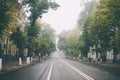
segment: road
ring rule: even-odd
[[[120,80],[120,77],[118,76],[116,76],[106,71],[100,69],[96,67],[94,67],[80,63],[81,62],[65,59],[63,58],[64,56],[61,51],[57,51],[52,54],[51,58],[36,64],[13,72],[0,76],[0,80]]]

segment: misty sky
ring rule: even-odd
[[[69,30],[76,26],[78,17],[80,13],[80,12],[82,9],[81,4],[86,0],[54,0],[61,6],[55,11],[50,9],[48,13],[43,14],[43,16],[41,20],[43,21],[41,22],[44,22],[48,24],[50,24],[51,27],[56,30],[57,33],[59,33],[63,31],[64,30]]]

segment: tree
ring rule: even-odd
[[[97,34],[101,34],[99,30],[99,27],[94,23],[96,23],[95,20],[96,22],[95,17],[95,13],[96,12],[92,13],[93,14],[89,16],[90,18],[89,26],[87,30],[88,30],[88,32],[89,40],[91,44],[92,45],[88,46],[92,48],[92,52],[93,50],[96,54],[96,58],[98,58],[98,54],[100,51],[99,47],[100,43],[99,45],[100,40],[99,39],[99,35]]]
[[[10,24],[15,20],[17,19],[19,11],[19,5],[17,1],[15,0],[0,0],[0,40],[2,40],[2,37],[4,30],[10,30],[11,26]],[[1,41],[0,43],[0,58],[1,56],[2,51],[1,48]]]
[[[107,14],[108,10],[105,5],[107,3],[104,1],[102,2],[101,2],[98,4],[96,9],[91,16],[91,22],[89,24],[89,28],[88,26],[89,30],[89,32],[90,36],[89,34],[90,40],[91,40],[93,44],[92,46],[92,48],[93,46],[96,53],[98,59],[98,52],[102,53],[101,54],[101,57],[104,62],[106,61],[106,54],[109,48],[109,43],[111,34],[109,28],[109,24],[108,26],[109,23],[107,19]]]
[[[91,0],[93,1],[88,1],[83,4],[84,10],[81,11],[79,15],[79,17],[77,21],[78,26],[80,27],[84,27],[84,23],[83,25],[85,18],[86,20],[86,16],[90,16],[88,15],[92,14],[93,10],[94,11],[96,3],[97,5],[97,0]]]
[[[83,56],[87,57],[88,51],[89,53],[90,46],[94,45],[93,44],[90,38],[90,33],[89,35],[90,30],[89,29],[91,25],[92,27],[92,17],[93,19],[92,15],[95,9],[96,9],[95,6],[97,3],[97,1],[95,0],[91,0],[93,1],[89,1],[84,4],[84,10],[80,13],[78,21],[77,20],[79,28],[82,30],[81,38],[80,41],[83,41],[84,45],[80,46],[81,52]]]
[[[59,37],[58,47],[59,49],[64,51],[64,53],[68,56],[74,57],[78,57],[79,53],[80,55],[81,49],[80,47],[82,47],[84,43],[83,43],[82,39],[80,42],[80,30],[77,28],[76,28],[72,30],[67,32],[64,32],[60,34],[59,34],[58,38]]]
[[[16,28],[16,24],[15,26],[14,21],[18,20],[17,19],[21,8],[19,4],[18,0],[0,0],[0,59],[1,59],[3,51],[2,49],[1,51],[2,36],[3,38],[2,34],[3,36],[4,31],[11,32],[12,32],[13,28],[14,25],[14,31]],[[0,62],[0,64],[1,63],[3,62]],[[0,65],[1,67],[1,64]]]
[[[7,14],[8,8],[8,6],[6,4],[6,0],[1,0],[0,3],[0,38],[2,34],[2,33],[5,28],[6,26],[7,28],[9,17],[8,19],[9,15]]]
[[[56,3],[54,2],[48,2],[48,0],[23,0],[23,4],[26,5],[28,5],[30,9],[29,12],[30,10],[30,17],[29,18],[31,26],[34,26],[36,20],[40,17],[41,18],[43,13],[46,13],[48,10],[50,6],[51,8],[55,9],[60,6]]]
[[[63,50],[65,54],[65,55],[69,55],[68,48],[67,36],[68,32],[65,31],[61,32],[58,36],[59,40],[58,43],[57,47],[58,45],[58,49]]]
[[[115,2],[111,0],[101,0],[100,3],[101,4],[98,4],[96,13],[96,17],[95,21],[96,21],[95,25],[97,25],[98,29],[98,30],[100,33],[98,34],[99,38],[98,36],[100,47],[101,47],[101,51],[104,51],[102,52],[103,54],[103,58],[105,54],[106,56],[106,52],[112,47],[114,53],[116,56],[116,53],[119,53],[118,49],[119,49],[118,47],[119,45],[115,45],[117,41],[117,44],[119,43],[119,40],[118,41],[119,37],[117,37],[117,39],[115,38],[115,36],[119,35],[117,34],[117,30],[119,31],[118,27],[119,25],[119,19],[120,19],[118,15],[119,13],[119,8],[118,8],[120,5],[118,2],[120,1],[115,1]],[[112,43],[113,41],[114,49],[112,45],[109,44]],[[116,49],[117,47],[117,51]]]
[[[28,56],[30,56],[31,57],[34,50],[35,50],[34,47],[36,48],[35,45],[36,47],[35,43],[36,44],[38,36],[40,33],[41,27],[40,29],[41,25],[41,23],[40,25],[37,21],[34,27],[30,25],[27,25],[25,29],[26,30],[27,42],[28,47],[27,45],[28,49]]]
[[[56,50],[55,41],[55,36],[56,38],[55,33],[54,29],[53,29],[47,24],[43,24],[42,27],[41,34],[40,32],[41,38],[40,46],[40,50],[44,56],[46,54],[50,55],[50,53]]]
[[[29,45],[28,50],[28,55],[29,57],[31,50],[30,52],[31,49],[29,47],[32,45],[30,45],[31,41],[32,38],[37,36],[35,35],[37,34],[33,34],[37,31],[33,31],[33,29],[37,30],[35,24],[37,19],[42,17],[42,14],[47,12],[50,7],[54,9],[55,9],[60,6],[56,3],[54,2],[48,2],[48,0],[23,0],[23,4],[28,8],[31,8],[27,11],[31,14],[30,15],[28,19],[30,23],[30,27],[29,30],[31,30],[27,32],[33,35],[28,35],[29,41],[28,42],[30,46]]]
[[[15,33],[14,31],[11,35],[11,41],[12,39],[17,46],[19,55],[19,56],[23,58],[23,51],[26,46],[26,37],[22,31],[21,32],[20,27],[17,27]]]
[[[120,47],[119,42],[119,38],[120,40],[119,34],[120,36],[119,31],[120,31],[119,28],[119,19],[120,21],[118,14],[120,13],[119,8],[120,4],[119,6],[119,0],[115,1],[115,2],[111,0],[101,0],[97,5],[94,11],[82,20],[83,32],[83,38],[85,42],[88,42],[84,44],[87,44],[89,41],[91,45],[88,47],[93,47],[96,52],[97,55],[98,52],[101,53],[101,57],[104,62],[106,61],[106,55],[107,51],[112,50],[113,50],[114,54],[115,55],[119,53],[120,52],[119,45]],[[114,58],[115,60],[115,57]]]
[[[80,42],[79,40],[80,36],[80,31],[77,27],[71,31],[68,32],[67,36],[68,50],[69,54],[71,54],[71,56],[75,57],[79,57],[78,56],[80,53],[79,47],[81,43]]]
[[[17,53],[19,53],[19,65],[22,65],[23,56],[24,54],[23,53],[24,49],[26,46],[26,38],[24,34],[20,29],[20,27],[17,27],[15,33],[14,31],[11,35],[11,38],[16,45],[17,45],[18,51]]]
[[[46,54],[50,55],[51,52],[55,50],[56,46],[55,48],[55,34],[53,33],[55,33],[53,29],[47,24],[43,24],[38,21],[40,20],[38,20],[34,27],[31,28],[28,24],[28,26],[26,26],[27,35],[32,37],[28,37],[28,43],[29,41],[28,46],[28,48],[30,52],[29,52],[28,56],[32,56],[33,54],[32,55],[33,51],[38,57],[39,53],[42,53],[42,56]],[[31,33],[34,32],[34,34]]]
[[[120,3],[119,5],[120,1],[118,0],[114,1],[110,0],[108,0],[106,6],[109,11],[108,16],[107,17],[109,22],[109,26],[112,27],[110,29],[113,34],[111,37],[110,46],[111,46],[110,49],[113,50],[114,56],[113,62],[116,62],[116,55],[120,53],[120,15],[119,17],[120,11]]]

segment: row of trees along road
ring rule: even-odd
[[[47,47],[52,45],[52,46],[49,51],[49,49],[44,50],[44,53],[49,53],[55,49],[51,49],[51,48],[55,48],[54,45],[55,45],[53,41],[50,37],[45,38],[49,40],[50,41],[45,40],[41,38],[39,38],[40,36],[38,35],[41,35],[43,37],[47,35],[48,36],[50,36],[54,34],[52,27],[50,32],[50,29],[48,32],[44,31],[51,27],[47,25],[47,26],[48,27],[43,30],[40,28],[44,25],[40,23],[39,24],[40,20],[38,21],[42,16],[42,14],[47,13],[50,7],[51,8],[55,10],[60,6],[55,2],[50,0],[0,0],[0,41],[4,33],[4,31],[10,32],[10,35],[11,39],[17,46],[20,58],[21,57],[23,57],[23,50],[24,48],[28,48],[28,58],[30,59],[29,57],[33,55],[30,53],[37,52],[38,52],[43,49],[42,47],[44,44],[46,49]],[[0,58],[2,58],[2,49],[0,48]],[[42,35],[42,32],[46,32],[46,35]],[[0,46],[1,46],[1,41],[0,42]],[[29,14],[28,16],[26,15]],[[39,42],[39,46],[38,44]],[[50,33],[51,32],[53,33]],[[45,45],[46,44],[48,45]]]
[[[74,57],[78,57],[78,56],[80,52],[80,46],[82,46],[84,44],[83,41],[79,40],[82,39],[80,37],[81,29],[80,31],[77,27],[72,30],[67,32],[65,32],[65,31],[58,35],[59,39],[58,44],[58,48],[61,50],[63,50],[66,56]]]
[[[66,53],[71,54],[71,47],[72,49],[73,47],[78,54],[82,54],[85,58],[91,49],[96,52],[97,58],[98,58],[99,53],[101,56],[101,58],[103,62],[106,62],[106,55],[108,51],[113,51],[113,55],[114,57],[113,62],[116,62],[116,55],[119,54],[120,54],[120,15],[120,0],[114,0],[116,1],[110,0],[90,0],[92,1],[87,1],[84,5],[84,10],[82,10],[79,16],[79,18],[77,22],[78,24],[79,29],[82,31],[79,36],[79,39],[72,38],[74,39],[76,43],[72,42],[70,44],[68,40],[71,40],[71,37],[61,36],[61,34],[65,34],[67,35],[70,31],[61,33],[59,36],[59,45],[58,45],[60,49],[63,49]],[[75,38],[75,36],[73,32],[70,36],[74,36]],[[76,52],[72,52],[74,54],[76,54]],[[72,44],[72,47],[69,46]],[[77,44],[76,45],[76,46],[73,45]],[[76,30],[75,32],[77,32]],[[74,29],[73,31],[74,32]],[[66,43],[68,44],[65,44]]]

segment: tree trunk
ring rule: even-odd
[[[0,72],[2,69],[2,58],[0,58]]]
[[[26,62],[28,64],[30,64],[30,48],[28,48],[28,52]]]
[[[96,62],[98,62],[98,45],[97,47],[98,44],[95,45],[96,57]]]
[[[22,59],[23,58],[19,57],[19,65],[22,65]]]
[[[19,65],[22,65],[23,56],[23,52],[22,49],[19,49]]]
[[[30,62],[32,62],[33,61],[33,57],[31,56],[30,58]]]
[[[117,52],[115,48],[113,51],[113,63],[116,63],[117,62],[116,58],[116,54]]]
[[[2,45],[1,47],[2,41],[0,37],[0,58],[2,58]]]
[[[108,60],[106,60],[106,55],[107,51],[105,50],[103,50],[103,61],[104,63]]]
[[[0,72],[2,69],[2,54],[1,43],[1,38],[0,40]]]
[[[27,56],[26,63],[29,64],[30,64],[30,57]]]

